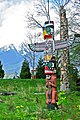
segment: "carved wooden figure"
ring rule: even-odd
[[[58,110],[57,100],[58,101],[57,87],[56,80],[57,80],[56,77],[56,73],[55,75],[54,71],[48,70],[48,69],[47,65],[45,68],[46,76],[46,86],[48,89],[46,92],[46,103],[48,108],[51,109],[55,109],[55,106]]]

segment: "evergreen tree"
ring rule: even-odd
[[[41,56],[38,62],[37,69],[35,70],[37,70],[36,74],[36,78],[45,78],[44,69],[43,58],[42,60]]]
[[[75,48],[74,46],[70,51],[71,53],[70,58],[71,64],[72,62],[74,66],[80,67],[80,43],[78,43]]]
[[[4,70],[2,69],[2,65],[0,60],[0,78],[3,78],[4,76]]]
[[[29,65],[28,61],[24,60],[23,64],[22,65],[20,76],[21,79],[30,78],[31,78],[31,75]]]

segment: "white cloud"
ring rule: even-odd
[[[25,33],[26,29],[25,31],[25,25],[28,23],[25,23],[25,16],[27,8],[27,6],[31,5],[29,4],[31,3],[22,1],[21,3],[13,4],[13,6],[10,2],[10,5],[7,1],[0,3],[0,7],[1,5],[2,9],[0,9],[0,14],[2,10],[3,14],[0,15],[2,15],[1,18],[5,18],[1,20],[4,20],[0,22],[2,22],[2,25],[0,27],[0,47],[1,47],[8,44],[12,44],[12,43],[16,45],[18,45],[22,42],[24,41],[25,37]],[[5,6],[8,5],[7,7]]]

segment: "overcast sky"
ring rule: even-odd
[[[16,45],[17,45],[24,41],[25,37],[26,30],[25,28],[26,24],[25,19],[26,12],[28,8],[31,5],[30,2],[31,4],[30,0],[26,1],[28,0],[0,0],[0,47],[1,47],[8,44],[12,44],[12,43]]]

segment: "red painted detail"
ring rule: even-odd
[[[44,39],[50,39],[54,37],[51,35],[46,35],[45,34]]]

